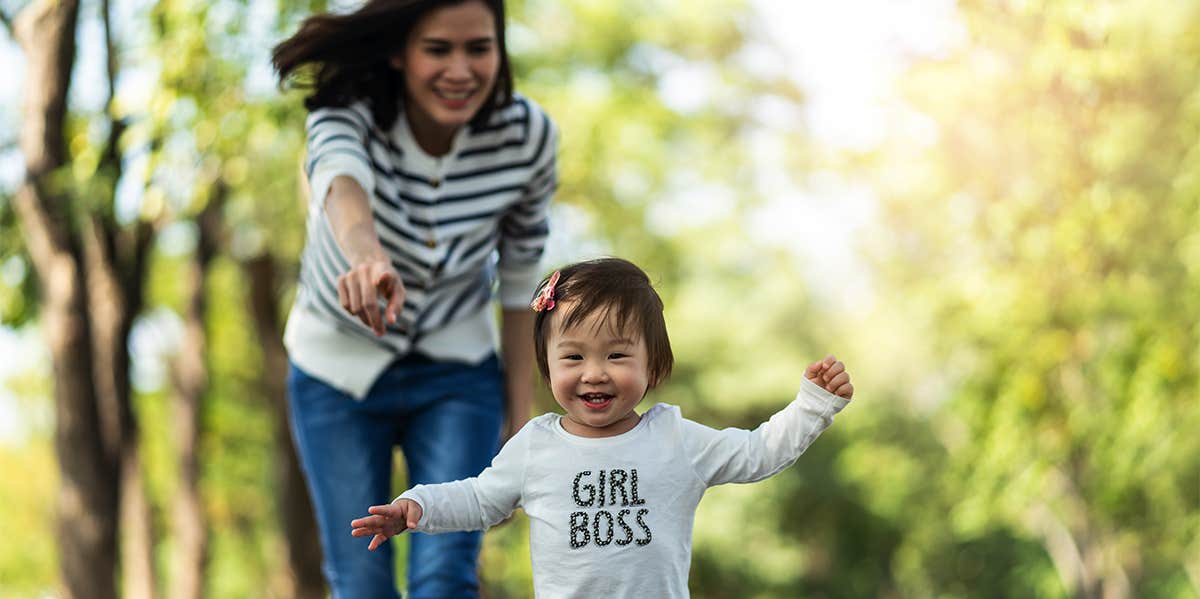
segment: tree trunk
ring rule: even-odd
[[[321,550],[313,510],[291,436],[286,393],[287,357],[283,346],[276,290],[278,286],[278,273],[271,254],[263,254],[242,263],[244,271],[251,284],[251,304],[253,317],[263,353],[260,384],[275,413],[275,439],[277,460],[275,470],[278,510],[282,518],[281,526],[288,548],[288,570],[281,596],[303,599],[319,599],[326,596],[325,582],[321,574]]]
[[[150,504],[146,494],[146,487],[139,447],[136,441],[123,448],[129,450],[121,455],[121,479],[119,515],[122,525],[121,545],[122,549],[121,559],[123,584],[123,599],[154,599],[156,595],[157,578],[154,566],[154,543],[155,537]]]
[[[94,382],[106,443],[119,462],[119,519],[122,531],[120,538],[123,597],[130,599],[154,599],[156,583],[153,559],[154,536],[149,503],[146,494],[140,451],[140,436],[132,404],[132,392],[129,380],[130,360],[127,343],[134,318],[141,308],[141,271],[148,243],[136,242],[131,253],[119,254],[114,232],[115,226],[101,215],[92,215],[83,241],[94,366]],[[136,229],[135,235],[149,235],[145,229]]]
[[[132,400],[128,341],[134,320],[141,311],[143,303],[142,292],[146,259],[155,228],[143,221],[127,229],[119,228],[110,210],[93,210],[83,238],[95,364],[95,386],[105,427],[119,459],[120,483],[119,489],[120,557],[123,596],[127,599],[155,599],[157,584],[154,561],[155,535],[140,453],[140,433]],[[121,140],[127,124],[116,116],[115,101],[118,72],[117,48],[113,37],[111,1],[101,0],[100,7],[104,34],[108,95],[105,112],[109,119],[109,131],[96,173],[112,183],[104,199],[108,206],[115,206],[116,184],[124,174]]]
[[[187,272],[188,303],[184,319],[184,338],[175,373],[176,391],[176,425],[177,457],[180,474],[179,488],[175,502],[175,526],[177,543],[175,577],[172,586],[172,596],[182,599],[200,599],[204,593],[205,574],[208,558],[208,539],[207,520],[200,485],[200,464],[198,452],[201,434],[202,404],[209,385],[206,354],[207,350],[206,317],[207,313],[208,273],[219,243],[221,210],[227,189],[219,183],[213,196],[196,220],[199,231],[197,246]]]
[[[104,427],[93,376],[91,326],[81,245],[72,232],[69,198],[55,179],[56,172],[67,163],[64,128],[71,71],[74,63],[78,2],[71,0],[39,0],[27,6],[17,17],[13,34],[28,58],[20,147],[25,159],[25,177],[13,201],[39,282],[44,335],[52,356],[56,415],[55,444],[59,464],[60,488],[56,503],[56,535],[59,540],[60,571],[66,597],[108,599],[117,597],[114,573],[117,550],[119,452],[114,451],[111,418]]]

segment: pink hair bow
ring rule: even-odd
[[[555,289],[560,277],[560,271],[555,271],[536,298],[531,303],[531,307],[536,313],[544,310],[548,311],[553,309],[555,305]]]

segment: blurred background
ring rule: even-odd
[[[677,360],[675,376],[647,400],[679,404],[694,421],[751,428],[793,398],[805,364],[830,352],[846,362],[858,388],[853,404],[794,467],[763,483],[712,489],[697,514],[691,587],[694,598],[1200,597],[1200,144],[1200,3],[1193,0],[607,0],[509,0],[509,41],[520,91],[541,103],[561,126],[560,180],[546,268],[582,257],[614,253],[645,266],[663,293]],[[278,91],[268,64],[268,51],[325,1],[228,0],[0,0],[0,257],[0,597],[323,597],[316,538],[285,427],[281,325],[294,293],[304,207],[300,170],[304,115],[299,94]],[[525,520],[520,515],[487,535],[480,566],[488,598],[529,597],[532,589]],[[543,389],[536,412],[555,407]]]

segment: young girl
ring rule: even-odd
[[[425,533],[488,529],[522,506],[529,517],[535,594],[542,597],[687,597],[693,517],[704,490],[717,484],[755,482],[777,473],[793,463],[850,400],[854,390],[843,364],[831,356],[808,366],[797,398],[753,431],[731,428],[716,430],[683,418],[678,407],[659,403],[640,415],[635,410],[647,391],[667,379],[673,360],[659,297],[644,272],[627,261],[609,258],[573,264],[547,278],[535,300],[535,348],[538,365],[564,415],[546,414],[529,422],[478,477],[443,484],[414,486],[388,505],[371,506],[367,516],[352,520],[352,536],[373,536],[368,549],[407,529]]]
[[[284,335],[290,363],[289,398],[293,435],[312,498],[324,554],[324,571],[335,599],[396,598],[391,548],[368,554],[341,528],[365,506],[391,498],[392,448],[401,447],[413,483],[445,482],[478,475],[500,447],[503,421],[513,433],[527,422],[533,393],[532,313],[525,306],[539,279],[539,262],[548,232],[548,206],[556,185],[556,127],[535,102],[514,92],[505,39],[504,0],[369,0],[349,14],[315,14],[274,50],[273,63],[282,80],[307,89],[307,172],[311,194],[299,289]],[[408,592],[414,598],[477,598],[476,560],[481,534],[465,533],[414,537],[409,553]],[[503,307],[497,344],[495,298]]]

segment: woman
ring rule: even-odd
[[[284,336],[290,359],[289,390],[293,432],[317,516],[324,553],[324,571],[335,597],[396,597],[391,550],[371,552],[347,527],[363,506],[390,501],[393,447],[402,448],[411,484],[449,481],[478,474],[489,463],[499,445],[503,421],[509,436],[527,422],[532,396],[532,313],[528,309],[546,237],[548,204],[556,185],[556,128],[534,102],[514,93],[505,45],[503,0],[372,0],[350,15],[318,14],[307,19],[296,34],[275,48],[272,61],[282,81],[310,88],[306,171],[311,195],[299,290]],[[409,597],[473,597],[478,593],[475,565],[481,539],[478,533],[411,537],[408,575]],[[497,280],[501,314],[498,357],[493,284]]]

